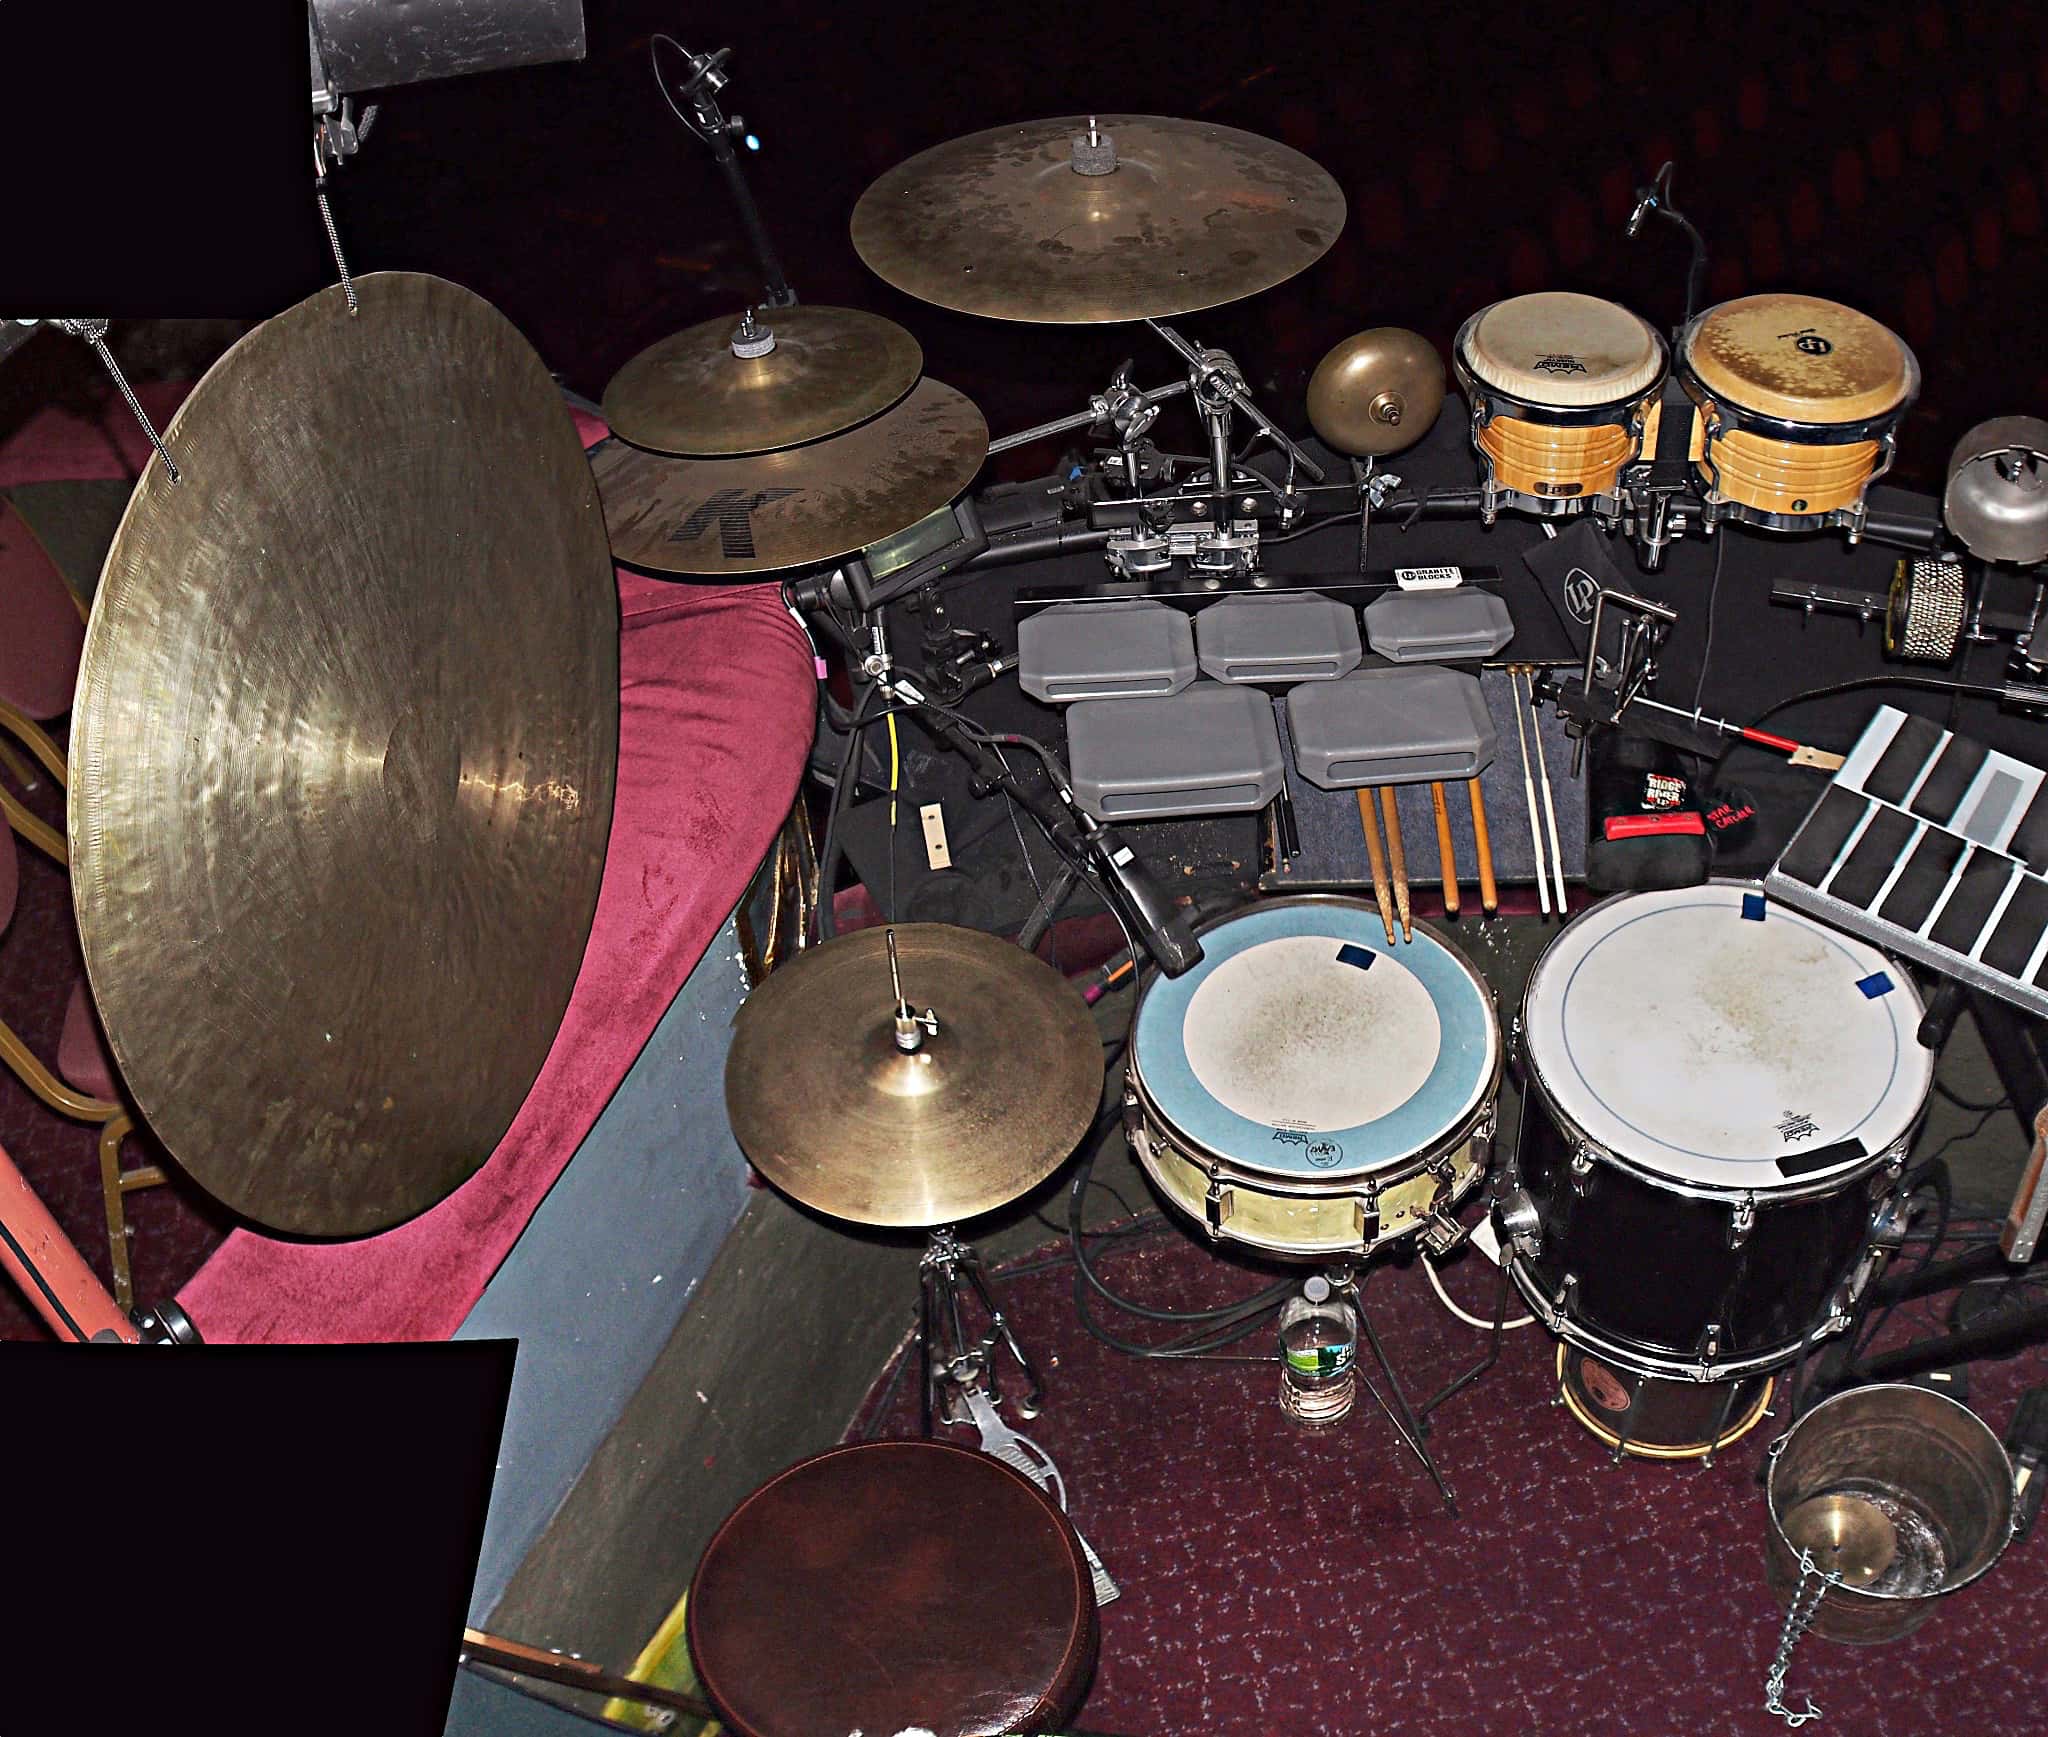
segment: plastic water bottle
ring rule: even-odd
[[[1347,1300],[1334,1296],[1329,1280],[1318,1273],[1305,1282],[1302,1295],[1290,1300],[1282,1311],[1279,1328],[1282,1362],[1280,1399],[1283,1412],[1298,1423],[1314,1427],[1333,1423],[1348,1415],[1356,1398],[1355,1360],[1358,1331],[1357,1313]]]

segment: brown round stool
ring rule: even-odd
[[[890,1440],[840,1447],[796,1464],[747,1497],[714,1535],[694,1575],[687,1602],[687,1637],[701,1687],[739,1737],[888,1737],[917,1726],[943,1737],[985,1737],[1060,1729],[1080,1704],[1097,1651],[1096,1614],[1090,1572],[1076,1535],[1057,1505],[1030,1480],[984,1454],[935,1440]]]

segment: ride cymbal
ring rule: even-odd
[[[750,311],[745,323],[732,317],[709,321],[660,340],[623,366],[605,388],[602,410],[612,432],[636,446],[669,455],[728,456],[786,448],[836,434],[886,410],[909,393],[922,372],[922,350],[913,336],[892,321],[857,310],[812,304]]]
[[[852,215],[852,241],[866,264],[888,283],[926,302],[964,312],[1033,323],[1080,324],[1166,318],[1234,301],[1287,280],[1322,256],[1342,230],[1346,207],[1337,183],[1309,158],[1277,142],[1224,126],[1162,116],[1065,117],[988,130],[938,145],[885,173],[864,192]]]
[[[908,1054],[898,1044],[886,930],[871,928],[840,937],[796,956],[753,991],[739,1012],[725,1076],[728,1117],[742,1149],[768,1180],[803,1204],[835,1217],[871,1226],[930,1228],[1008,1205],[1045,1179],[1070,1155],[1094,1118],[1103,1079],[1101,1043],[1083,1000],[1052,968],[1022,948],[980,932],[937,923],[895,926],[902,993],[915,1013],[934,1012],[938,1025]]]
[[[1318,436],[1333,450],[1355,457],[1386,456],[1405,450],[1428,433],[1442,407],[1446,386],[1444,363],[1432,344],[1418,333],[1399,327],[1377,327],[1356,334],[1333,347],[1316,367],[1307,388],[1307,412]]]
[[[689,459],[650,453],[615,439],[591,458],[614,554],[619,561],[661,572],[721,578],[763,573],[829,561],[907,529],[963,493],[986,456],[989,438],[985,420],[967,397],[940,383],[926,378],[898,406],[844,433],[795,448],[731,458]]]
[[[536,1078],[566,1007],[590,931],[610,823],[617,750],[618,603],[597,500],[572,422],[541,360],[502,314],[468,291],[427,275],[382,272],[355,280],[359,314],[334,286],[248,332],[200,381],[164,432],[184,480],[147,466],[115,534],[87,631],[72,719],[69,827],[74,903],[91,985],[120,1074],[138,1109],[185,1170],[234,1210],[279,1231],[318,1236],[362,1235],[438,1202],[488,1158]]]

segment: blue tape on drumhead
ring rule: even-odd
[[[1377,955],[1369,949],[1355,944],[1346,943],[1340,947],[1336,956],[1339,962],[1368,970],[1373,964]]]
[[[1866,998],[1875,999],[1893,990],[1895,986],[1893,981],[1887,973],[1880,970],[1858,981],[1857,986]]]
[[[1742,895],[1741,915],[1744,920],[1764,921],[1766,901],[1763,894],[1751,892]]]

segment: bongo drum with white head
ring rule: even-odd
[[[1619,511],[1620,472],[1653,446],[1667,359],[1664,341],[1648,322],[1616,303],[1572,292],[1541,292],[1494,303],[1465,321],[1453,345],[1453,368],[1471,409],[1473,441],[1484,467],[1482,516],[1489,525],[1504,504],[1545,516]]]
[[[1302,1259],[1358,1255],[1447,1222],[1449,1209],[1478,1182],[1488,1163],[1501,1061],[1499,1027],[1490,990],[1462,954],[1418,923],[1411,942],[1390,946],[1375,906],[1332,895],[1264,901],[1202,929],[1203,961],[1179,978],[1154,977],[1134,1014],[1124,1122],[1135,1155],[1161,1193],[1218,1239]]]
[[[1678,378],[1696,405],[1693,452],[1708,527],[1729,519],[1774,530],[1803,531],[1842,527],[1856,540],[1862,529],[1868,487],[1892,464],[1896,433],[1919,390],[1919,366],[1905,343],[1880,322],[1841,304],[1808,295],[1773,293],[1748,296],[1713,307],[1688,325],[1679,348]]]

